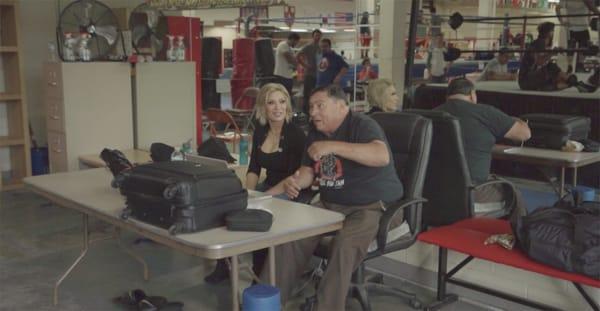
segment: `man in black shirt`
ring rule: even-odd
[[[447,93],[447,102],[435,109],[447,112],[459,119],[462,133],[466,158],[471,177],[475,184],[483,183],[489,179],[491,160],[491,150],[498,139],[505,138],[520,142],[530,139],[531,133],[527,124],[521,120],[513,118],[492,106],[483,104],[477,104],[477,98],[473,83],[466,79],[462,78],[453,80],[448,86]],[[505,202],[503,189],[498,184],[477,189],[474,194],[475,203]],[[495,210],[487,210],[484,212],[495,215],[503,212]],[[477,207],[482,205],[476,205],[476,215],[480,212]],[[516,204],[521,204],[519,197]]]
[[[395,170],[390,149],[383,131],[375,121],[369,117],[361,114],[353,114],[349,109],[343,92],[339,86],[332,85],[315,89],[310,98],[310,115],[314,126],[308,134],[307,142],[300,169],[292,175],[267,192],[273,194],[285,193],[290,197],[296,197],[302,189],[309,187],[318,176],[322,207],[345,215],[344,226],[335,235],[331,245],[327,268],[319,286],[316,298],[307,301],[319,310],[344,310],[346,297],[352,274],[363,260],[369,245],[375,238],[380,218],[385,204],[401,199],[403,195],[403,188]],[[311,257],[321,237],[314,237],[276,247],[276,282],[281,291],[281,296],[283,303],[288,299],[292,289]]]
[[[518,81],[519,87],[523,90],[548,91],[556,91],[571,87],[576,87],[578,91],[586,93],[595,91],[597,87],[592,86],[578,80],[575,75],[570,75],[562,71],[560,67],[555,63],[551,61],[552,53],[545,51],[552,47],[552,44],[555,24],[551,22],[544,22],[538,26],[538,38],[531,43],[521,60]]]

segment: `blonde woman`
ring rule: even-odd
[[[291,123],[292,109],[290,97],[285,87],[280,84],[270,83],[263,86],[259,91],[256,102],[256,117],[259,123],[253,134],[253,142],[250,161],[246,178],[246,188],[251,190],[266,191],[277,184],[282,180],[291,175],[299,168],[305,145],[306,138],[304,132],[298,127]],[[219,260],[214,271],[204,279],[208,283],[216,284],[230,277],[225,260]],[[253,270],[259,276],[266,257],[266,250],[253,251]],[[258,182],[262,168],[266,169],[266,179],[260,185]]]
[[[397,111],[399,108],[400,99],[397,93],[394,85],[391,80],[387,79],[378,79],[374,80],[370,80],[367,91],[367,99],[372,109],[366,114],[370,114],[376,112],[388,112]]]

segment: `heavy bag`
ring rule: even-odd
[[[233,65],[232,80],[237,79],[253,79],[254,75],[255,67],[254,59],[255,61],[254,50],[254,40],[247,38],[238,38],[233,40]]]
[[[268,77],[273,76],[274,72],[275,62],[275,58],[273,50],[272,40],[269,38],[260,38],[255,41],[255,74],[257,78],[264,77]]]
[[[589,117],[568,115],[541,113],[521,114],[520,119],[527,120],[531,131],[531,138],[524,145],[542,148],[555,149],[560,150],[566,144],[567,140],[581,141],[586,140],[591,129],[591,121]]]
[[[247,207],[247,191],[243,188],[240,180],[232,170],[219,166],[206,165],[185,161],[170,161],[164,162],[150,163],[136,166],[119,174],[114,184],[126,198],[126,207],[120,217],[125,219],[132,217],[136,219],[168,230],[171,234],[195,232],[225,225],[225,215],[229,212],[243,210]]]
[[[202,77],[204,79],[218,79],[221,71],[222,49],[222,44],[220,39],[215,37],[203,37],[202,40],[202,67],[201,65]]]
[[[516,218],[511,224],[516,238],[518,247],[534,260],[565,271],[583,274],[596,279],[600,279],[600,202],[583,202],[580,206],[573,208],[566,208],[562,206],[539,208],[530,214]]]

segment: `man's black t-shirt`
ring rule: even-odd
[[[316,162],[310,158],[306,149],[303,156],[302,165],[315,168],[315,176],[319,178],[321,200],[330,203],[346,205],[365,205],[380,201],[388,203],[401,199],[403,195],[403,188],[395,170],[393,158],[383,131],[375,121],[367,116],[350,112],[338,129],[329,137],[312,128],[307,137],[307,148],[315,141],[340,141],[350,143],[368,143],[378,139],[386,143],[390,159],[389,164],[383,167],[371,167],[334,155],[329,155]]]
[[[474,182],[479,183],[486,181],[490,172],[491,158],[491,153],[493,146],[498,139],[503,138],[513,125],[515,120],[501,111],[492,106],[483,104],[474,104],[463,100],[451,99],[444,104],[434,109],[447,112],[459,119],[460,124],[463,137],[463,142],[468,165],[470,170],[471,178]]]

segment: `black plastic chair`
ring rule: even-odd
[[[374,275],[368,278],[365,277],[365,262],[385,254],[408,248],[415,243],[417,236],[421,231],[421,223],[422,205],[426,200],[422,198],[422,193],[432,137],[432,128],[431,121],[426,118],[411,114],[394,112],[392,113],[374,113],[371,117],[375,119],[383,129],[391,149],[396,170],[403,184],[405,193],[403,199],[387,206],[386,210],[380,220],[378,232],[376,238],[377,248],[369,252],[362,263],[354,273],[349,293],[361,303],[362,309],[366,311],[371,310],[368,294],[368,290],[375,289],[386,294],[401,296],[407,298],[413,308],[418,308],[422,305],[415,295],[383,284],[382,275]],[[388,234],[393,229],[391,225],[403,220],[396,217],[403,217],[410,228],[409,232],[391,241]],[[324,238],[314,255],[326,258],[330,239]]]
[[[409,109],[404,112],[418,114],[431,120],[433,127],[433,137],[429,163],[425,180],[423,195],[429,201],[424,204],[423,219],[425,227],[430,226],[440,226],[450,224],[457,221],[477,216],[473,195],[473,191],[479,188],[494,184],[501,184],[508,197],[512,197],[512,201],[507,199],[502,209],[507,212],[514,203],[516,190],[513,184],[503,179],[498,179],[476,184],[472,181],[464,150],[463,139],[459,120],[447,112],[427,110]]]

